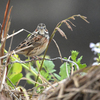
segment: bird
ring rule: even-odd
[[[43,52],[46,48],[49,42],[49,33],[47,29],[45,24],[43,23],[39,23],[37,26],[37,27],[34,32],[33,32],[26,37],[26,39],[25,39],[13,50],[16,51],[16,54],[21,54],[27,57],[32,57],[40,55],[42,52],[43,54]]]

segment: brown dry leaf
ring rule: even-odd
[[[90,22],[86,20],[88,18],[84,16],[80,16],[85,22],[90,23]]]
[[[75,17],[73,16],[71,17],[70,18],[70,19],[75,20]]]
[[[63,36],[61,37],[65,37],[66,40],[67,38],[64,32],[58,27],[55,28],[59,31],[58,32]]]
[[[73,29],[72,28],[66,20],[61,21],[64,23],[65,23],[70,30],[73,31]]]
[[[66,20],[69,22],[75,27],[76,27],[75,23],[74,25],[70,20]]]
[[[80,14],[76,15],[81,18],[86,22],[89,23],[89,21],[85,20],[88,18],[85,16],[81,16]]]

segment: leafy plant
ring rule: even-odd
[[[72,64],[72,63],[64,63],[60,66],[60,72],[59,72],[59,75],[61,76],[57,77],[59,80],[61,80],[66,78],[70,76],[72,70],[76,71],[77,69],[75,65]],[[71,56],[70,57],[71,57],[72,61],[74,61],[79,66],[79,69],[81,69],[86,67],[86,64],[81,64],[81,61],[83,56],[79,57],[79,58],[77,58],[78,54],[80,53],[76,51],[73,50],[71,51]],[[65,58],[66,60],[67,58]],[[74,68],[73,68],[74,67]],[[73,69],[72,68],[73,68]]]
[[[60,66],[60,70],[59,74],[55,73],[57,71],[54,69],[55,65],[53,62],[53,61],[44,60],[44,62],[40,73],[46,80],[51,81],[55,81],[54,77],[53,79],[53,74],[57,80],[62,80],[68,77],[69,76],[70,76],[72,68],[74,67],[74,71],[78,70],[77,69],[76,66],[71,63],[67,63],[65,62]],[[72,52],[71,50],[71,56],[70,56],[73,62],[74,61],[79,67],[79,69],[85,68],[86,66],[86,64],[81,64],[81,61],[83,56],[80,56],[78,59],[78,56],[79,52],[73,50]],[[33,68],[36,72],[37,73],[39,68],[41,64],[41,61],[36,61],[36,66],[38,67],[34,68]],[[27,76],[28,79],[29,77],[31,79],[32,74],[27,73],[26,77]],[[47,55],[46,58],[50,59],[49,55],[48,57]],[[64,59],[68,60],[66,57]],[[42,55],[41,57],[43,57]]]
[[[9,68],[7,78],[8,76],[10,80],[15,86],[19,79],[21,79],[23,76],[22,72],[21,74],[22,70],[22,65],[19,63],[15,63],[13,64],[9,64],[8,67]],[[16,59],[15,60],[12,56],[11,58],[11,62],[15,61]],[[12,86],[12,84],[7,80],[8,85]],[[17,59],[21,59],[17,56],[19,55],[14,55],[14,57],[16,57]]]

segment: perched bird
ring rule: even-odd
[[[45,50],[48,44],[49,40],[49,33],[47,29],[46,30],[46,25],[43,23],[42,23],[38,24],[38,25],[34,32],[31,34],[25,39],[23,40],[25,41],[23,41],[16,47],[14,51],[18,51],[15,53],[20,54],[21,54],[28,57],[38,56],[40,54]]]

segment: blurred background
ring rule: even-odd
[[[11,0],[10,6],[14,6],[13,7],[11,15],[11,25],[9,34],[12,34],[13,30],[17,31],[23,28],[31,32],[33,32],[37,26],[37,24],[41,23],[41,22],[46,24],[48,31],[49,29],[49,32],[50,36],[55,27],[58,22],[69,17],[73,15],[80,14],[86,16],[88,21],[91,23],[89,24],[87,23],[78,17],[75,18],[77,19],[73,21],[71,20],[76,26],[77,27],[73,27],[72,25],[73,31],[70,31],[64,23],[61,28],[66,34],[68,39],[67,40],[64,38],[57,32],[54,38],[58,44],[59,46],[63,57],[69,57],[70,55],[71,50],[76,50],[80,52],[79,56],[83,55],[82,63],[86,63],[88,66],[92,64],[94,55],[90,48],[89,47],[90,42],[96,43],[100,41],[100,1],[98,0],[80,0],[82,1],[76,0]],[[21,33],[15,36],[14,37],[13,43],[12,46],[12,51],[22,40],[23,42],[24,38],[29,34],[25,32],[21,32]],[[58,51],[54,43],[52,41],[51,43],[47,53],[51,58],[58,57],[59,55]],[[4,22],[3,21],[4,13],[6,6],[7,0],[0,0],[0,23]],[[58,60],[56,61],[55,62],[57,71],[59,72],[59,67],[61,64],[62,63]],[[6,48],[8,49],[9,45],[9,41],[10,39],[7,40]],[[23,56],[21,56],[22,61],[24,59],[26,58]]]

